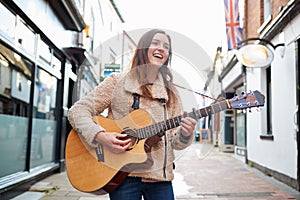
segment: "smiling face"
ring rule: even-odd
[[[158,34],[155,34],[148,49],[148,53],[147,51],[149,62],[152,64],[161,67],[167,60],[169,56],[170,44],[170,42],[168,38],[165,34],[160,33],[156,33]]]

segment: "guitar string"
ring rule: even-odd
[[[188,91],[192,92],[203,97],[211,99],[217,102],[221,101],[225,99],[224,97],[220,99],[216,99],[207,95],[201,93],[184,87],[174,83],[172,83],[173,85],[182,89],[184,89]],[[201,160],[204,160],[206,158],[212,153],[215,148],[215,147],[213,144],[212,147],[208,150],[206,154],[201,157],[198,154],[198,158]],[[180,159],[183,155],[185,152],[182,153],[182,154],[178,156],[175,160]],[[221,140],[218,138],[219,139],[218,143],[221,142],[222,142],[222,137]],[[202,145],[206,144],[204,143],[206,142],[202,142]],[[186,151],[188,149],[187,147]]]
[[[216,101],[221,101],[218,99],[216,99],[207,95],[204,94],[190,89],[184,87],[174,83],[172,83],[173,85],[182,89],[185,89],[186,90],[194,93],[202,96],[213,100]]]
[[[209,144],[209,143],[205,141],[206,142],[198,142],[200,146],[201,145],[203,146],[200,148],[200,152],[197,152],[197,157],[199,160],[203,160],[205,159],[212,154],[214,150],[217,151],[219,151],[218,146],[219,148],[221,143],[222,145],[223,139],[224,138],[220,137],[223,133],[224,129],[224,123],[218,133],[218,137],[216,142],[218,143],[214,144]],[[175,162],[179,160],[186,152],[187,151],[189,150],[190,146],[189,147],[183,150],[179,151],[176,153],[175,154]],[[203,147],[206,147],[204,146],[209,147],[204,153],[203,151]],[[196,141],[195,143],[197,143]]]
[[[218,102],[225,99],[224,97],[220,99],[216,99],[207,95],[201,93],[190,89],[184,87],[174,83],[172,83],[173,85],[182,89],[184,89],[188,91],[192,92],[203,97],[205,97],[213,100],[217,102]],[[201,160],[206,158],[215,148],[213,145],[204,156],[198,158]],[[183,153],[178,157],[176,158],[178,159],[185,153]],[[220,106],[219,103],[218,105]],[[222,141],[222,138],[221,139]]]

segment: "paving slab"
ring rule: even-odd
[[[237,159],[235,155],[227,152],[223,152],[218,148],[208,143],[204,143],[194,142],[191,146],[184,150],[175,152],[175,168],[174,172],[175,176],[173,183],[176,199],[181,200],[235,200],[283,200],[300,199],[300,193],[284,184],[270,177],[265,175],[259,171],[246,165],[241,159]],[[68,179],[66,172],[61,172],[48,177],[31,186],[31,190],[13,199],[16,200],[26,200],[29,194],[31,200],[109,200],[108,194],[95,196],[94,194],[80,192],[73,188]]]

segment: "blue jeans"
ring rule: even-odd
[[[109,194],[111,200],[141,200],[143,195],[143,200],[174,200],[174,196],[172,182],[168,181],[169,182],[143,182],[142,183],[141,178],[135,177],[127,177],[114,191]]]

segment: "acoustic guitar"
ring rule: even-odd
[[[163,136],[165,131],[172,129],[176,127],[180,126],[181,118],[188,116],[197,119],[228,109],[245,109],[253,107],[260,107],[264,105],[265,97],[258,90],[240,95],[232,98],[217,102],[211,105],[185,114],[153,124],[151,117],[145,110],[137,109],[122,118],[118,120],[114,120],[99,116],[93,117],[94,122],[102,126],[108,132],[117,132],[126,134],[131,140],[131,147],[125,152],[118,154],[113,153],[100,144],[95,148],[87,144],[80,134],[72,129],[68,136],[66,146],[66,167],[68,178],[73,187],[80,191],[98,194],[105,194],[111,192],[119,186],[129,173],[147,168],[152,165],[151,154],[151,147],[159,141],[161,136]]]

